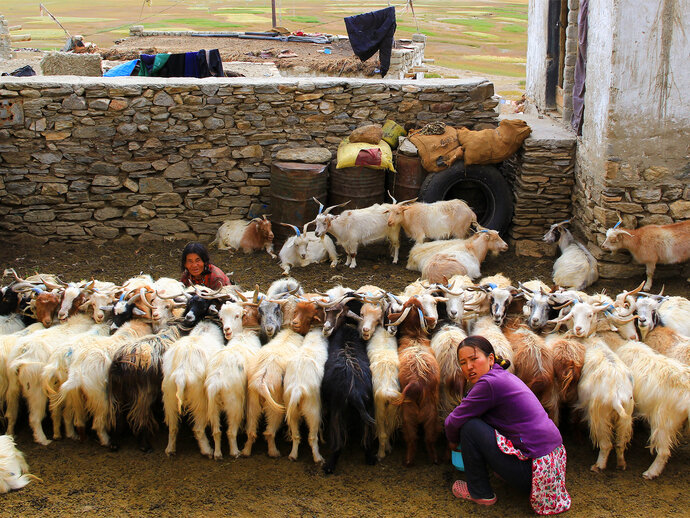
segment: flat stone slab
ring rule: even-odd
[[[102,68],[102,59],[100,54],[79,54],[59,52],[51,52],[41,60],[40,64],[43,76],[63,76],[67,75],[80,76],[99,77],[103,75]]]
[[[332,158],[331,151],[326,148],[318,147],[299,148],[295,148],[283,149],[277,152],[276,159],[280,161],[311,163],[320,163],[318,164],[328,163]]]

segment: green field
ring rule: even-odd
[[[527,37],[527,18],[528,0],[501,1],[497,0],[424,0],[414,4],[416,20],[410,10],[403,12],[404,0],[395,0],[398,23],[397,38],[409,38],[418,31],[428,36],[426,57],[436,59],[435,64],[457,70],[460,76],[463,70],[484,74],[524,78]],[[149,29],[172,30],[268,30],[271,26],[271,4],[269,0],[153,0],[149,6],[140,0],[91,0],[85,10],[83,1],[76,0],[49,0],[42,2],[62,23],[71,34],[83,34],[86,40],[106,48],[127,34],[130,25],[141,24]],[[334,0],[326,4],[321,0],[278,0],[278,24],[297,31],[346,34],[343,17],[389,6],[387,1],[357,2]],[[58,49],[64,45],[64,32],[47,16],[39,16],[38,2],[22,0],[3,0],[0,14],[4,14],[11,25],[23,25],[21,33],[32,33],[32,41],[17,43],[22,46],[46,49]]]

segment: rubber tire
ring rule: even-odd
[[[474,203],[471,199],[465,200],[477,214],[479,224],[484,227],[496,230],[501,234],[505,234],[511,222],[513,213],[513,196],[511,187],[505,178],[497,168],[489,165],[471,165],[466,168],[463,161],[459,161],[447,169],[427,176],[420,189],[419,200],[428,203],[457,198],[457,190],[465,188],[472,189],[481,198]]]

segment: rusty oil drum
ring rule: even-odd
[[[409,156],[398,153],[396,156],[396,167],[397,173],[389,172],[388,183],[387,187],[394,196],[398,202],[418,197],[421,186],[427,174],[421,164],[421,160],[419,156]]]
[[[386,176],[386,171],[359,166],[337,169],[334,160],[331,165],[328,205],[334,205],[350,201],[344,208],[333,209],[332,213],[338,213],[348,209],[364,208],[379,203],[384,203],[386,196],[385,190]]]
[[[294,234],[293,230],[278,223],[288,223],[298,226],[301,230],[304,224],[314,219],[318,212],[318,204],[311,198],[315,197],[322,202],[326,201],[328,173],[327,164],[311,164],[292,162],[273,162],[271,166],[271,183],[270,187],[271,205],[271,220],[275,244],[281,244]]]

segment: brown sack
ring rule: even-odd
[[[446,126],[443,134],[439,135],[424,135],[417,133],[408,137],[411,142],[416,146],[424,169],[428,172],[439,172],[451,166],[456,160],[461,159],[463,155],[463,151],[459,143],[456,129],[450,126]]]
[[[458,139],[464,150],[464,157],[465,165],[478,164],[493,164],[501,162],[515,153],[532,131],[524,120],[518,119],[507,119],[501,121],[498,128],[478,131],[472,131],[466,128],[461,128],[457,130]]]
[[[383,133],[382,126],[377,124],[373,124],[360,127],[354,130],[349,137],[349,142],[354,143],[362,142],[377,145],[383,138]]]

